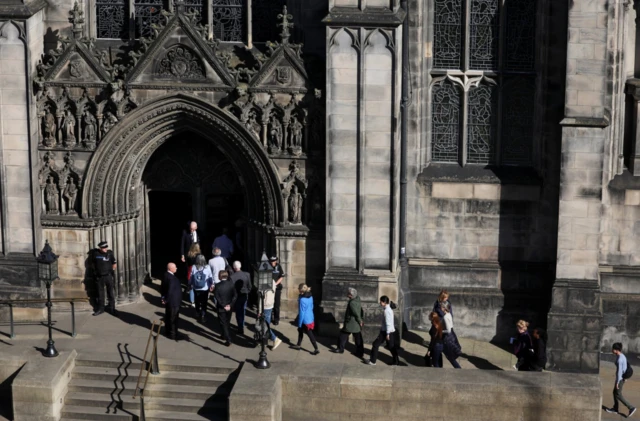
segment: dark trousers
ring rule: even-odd
[[[114,311],[115,307],[115,298],[114,281],[113,276],[110,275],[98,276],[97,280],[98,292],[98,310],[105,310],[105,289],[106,287],[106,292],[109,302],[109,308]]]
[[[618,388],[616,388],[614,384],[613,395],[614,402],[613,409],[618,412],[619,406],[619,401],[630,410],[634,407],[623,397],[622,393],[625,380],[623,379],[618,384]]]
[[[236,300],[235,305],[236,319],[237,325],[239,330],[243,330],[244,326],[246,307],[248,296],[247,294],[239,294]]]
[[[196,314],[198,318],[204,318],[206,315],[207,305],[209,290],[195,290],[195,294]]]
[[[398,353],[395,342],[395,332],[389,334],[389,340],[386,340],[387,332],[381,331],[379,335],[373,343],[371,353],[371,362],[374,363],[377,361],[377,357],[380,345],[384,342],[386,342],[391,352],[393,359],[393,365],[398,365],[399,361]]]
[[[353,335],[356,347],[356,351],[355,355],[361,358],[364,356],[364,346],[363,341],[362,332],[353,333],[345,332],[341,332],[339,337],[338,344],[338,349],[340,352],[344,352],[347,341],[348,341],[349,335]]]
[[[442,361],[442,357],[444,346],[442,342],[438,342],[440,343],[436,343],[432,346],[431,353],[431,358],[433,367],[442,368],[443,366]]]
[[[222,335],[226,342],[231,343],[230,328],[230,323],[232,315],[232,311],[226,311],[224,308],[218,307],[218,316],[221,327]]]
[[[275,292],[274,302],[273,313],[273,321],[274,323],[278,323],[280,318],[280,312],[281,298],[282,288],[277,288]]]
[[[176,338],[177,334],[177,326],[179,318],[180,307],[173,307],[169,305],[166,305],[164,321],[165,325],[165,331],[167,336],[171,338]]]
[[[297,345],[300,346],[302,342],[304,334],[306,332],[315,350],[317,350],[318,349],[316,340],[312,330],[309,330],[306,325],[303,325],[303,327],[298,328],[298,338]]]

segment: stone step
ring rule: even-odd
[[[222,400],[214,401],[210,400],[162,398],[147,397],[145,400],[145,408],[147,411],[151,410],[175,412],[181,412],[205,414],[214,413],[227,410],[228,406],[227,402]],[[75,392],[69,392],[65,399],[65,406],[79,406],[103,408],[106,412],[107,408],[113,409],[117,408],[121,408],[128,412],[139,410],[140,401],[138,397],[132,398],[130,394],[102,394]]]
[[[223,361],[219,362],[215,365],[204,365],[197,362],[188,362],[181,360],[175,360],[159,358],[158,361],[160,371],[199,373],[220,374],[230,374],[238,368],[237,363]],[[117,355],[109,354],[104,355],[79,353],[75,363],[76,366],[91,367],[120,368],[125,367],[129,370],[140,370],[141,361],[122,361]]]
[[[164,371],[157,375],[149,375],[148,380],[148,384],[167,384],[199,386],[217,387],[229,381],[235,381],[237,376],[233,374],[204,373]],[[81,366],[76,366],[73,372],[73,379],[101,380],[118,381],[129,381],[134,378],[136,381],[140,371],[131,368],[127,366],[121,368],[105,367]],[[143,370],[143,379],[146,374]]]
[[[111,412],[107,414],[104,408],[91,407],[87,406],[65,406],[62,411],[62,416],[61,421],[84,420],[124,421],[138,421],[139,417],[139,411],[117,410],[116,413]],[[202,421],[206,420],[213,421],[221,421],[227,419],[228,410],[221,411],[217,414],[208,414],[202,415],[194,413],[163,411],[149,410],[145,410],[146,420],[151,421]]]
[[[232,389],[232,385],[214,387],[202,386],[191,386],[168,384],[156,384],[148,383],[145,392],[145,396],[150,397],[162,397],[180,399],[224,400],[226,400]],[[108,395],[112,393],[119,393],[123,400],[130,399],[134,392],[137,380],[136,377],[124,382],[118,382],[102,380],[72,379],[68,386],[68,392],[91,393]]]

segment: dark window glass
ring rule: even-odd
[[[434,5],[434,68],[443,69],[460,69],[461,65],[462,51],[462,0],[435,0]]]
[[[277,16],[282,13],[285,0],[252,0],[252,36],[253,42],[280,41],[279,33],[281,28],[277,26],[278,21]]]
[[[213,32],[215,37],[222,41],[243,42],[245,38],[246,28],[246,15],[244,12],[244,0],[213,0]]]
[[[123,39],[128,38],[128,24],[126,0],[96,0],[96,8],[97,38],[116,38]]]
[[[161,12],[164,6],[162,0],[137,0],[134,2],[135,20],[135,34],[136,38],[144,37],[145,38],[150,37],[153,33],[152,24],[163,24],[165,20],[164,16],[162,16]]]
[[[207,19],[206,18],[206,9],[204,6],[206,0],[183,0],[186,7],[187,12],[193,13],[196,12],[200,19],[199,18],[200,23],[205,24]]]
[[[469,95],[468,108],[469,106],[468,117],[467,163],[479,163],[486,164],[494,162],[496,121],[498,105],[498,89],[493,85],[483,84],[470,90]]]
[[[457,162],[460,138],[460,119],[461,97],[461,89],[449,81],[442,81],[437,83],[433,86],[432,101],[432,157],[434,161],[447,162]]]
[[[505,70],[512,71],[534,71],[535,55],[536,9],[536,1],[532,0],[508,0],[505,5],[506,9],[505,58]]]
[[[472,0],[469,30],[470,54],[470,68],[480,70],[490,70],[497,69],[498,65],[499,23],[499,9],[498,0]]]
[[[534,127],[535,77],[515,77],[506,81],[503,89],[502,136],[502,163],[514,165],[529,165],[531,161]]]

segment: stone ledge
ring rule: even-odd
[[[359,9],[346,7],[347,8],[333,8],[327,16],[321,21],[330,26],[371,26],[390,27],[394,28],[399,26],[404,22],[406,11],[400,8],[395,12],[385,8],[377,9],[366,9],[363,11]]]
[[[418,182],[424,184],[428,184],[436,182],[458,182],[473,183],[527,185],[533,185],[542,186],[542,180],[533,168],[519,167],[502,167],[475,165],[467,165],[463,167],[457,164],[452,164],[430,163],[418,176]]]

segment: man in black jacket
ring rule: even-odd
[[[181,242],[181,261],[185,263],[185,257],[188,253],[192,244],[197,243],[201,244],[201,239],[198,231],[197,230],[197,224],[194,220],[190,223],[189,230],[183,231]]]
[[[243,336],[244,333],[244,325],[246,308],[248,296],[251,290],[251,281],[249,273],[245,272],[241,270],[241,264],[238,260],[232,263],[234,272],[230,278],[230,282],[234,284],[237,294],[237,299],[235,305],[236,318],[238,329],[238,333]]]
[[[179,317],[179,313],[182,296],[182,292],[180,280],[175,275],[177,268],[174,263],[169,263],[167,266],[167,271],[164,276],[161,287],[161,292],[162,302],[166,307],[164,320],[165,324],[165,330],[167,338],[177,340],[178,336],[177,329],[177,325]]]
[[[217,305],[218,311],[218,315],[222,330],[222,335],[226,341],[225,346],[231,346],[230,328],[231,310],[234,306],[237,298],[237,294],[235,286],[229,279],[227,271],[220,271],[218,277],[219,275],[220,282],[215,286],[214,295]]]

